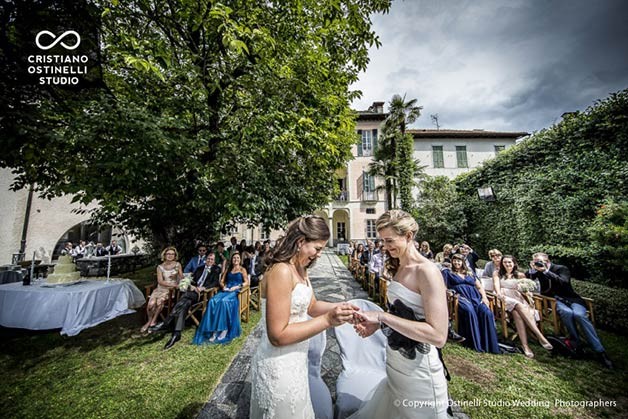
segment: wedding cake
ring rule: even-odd
[[[46,281],[47,283],[52,284],[56,284],[74,282],[78,281],[80,277],[80,272],[76,271],[76,266],[73,262],[71,256],[67,255],[64,255],[59,257],[57,264],[54,267],[54,273],[48,275]]]

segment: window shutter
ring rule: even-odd
[[[357,130],[359,138],[358,147],[358,156],[362,156],[363,155],[362,144],[362,130]]]
[[[375,153],[377,149],[378,130],[377,129],[373,129],[372,132],[373,143],[372,147],[373,153]]]
[[[369,191],[371,192],[375,191],[375,177],[373,176],[369,176],[369,180],[370,186]]]

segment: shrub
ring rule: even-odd
[[[628,311],[625,307],[628,296],[628,290],[624,289],[618,289],[586,281],[572,280],[572,284],[577,293],[584,297],[590,298],[594,300],[594,310],[596,326],[602,329],[615,332],[624,335],[628,335]]]

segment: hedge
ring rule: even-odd
[[[628,272],[628,223],[625,206],[628,198],[628,89],[612,95],[586,110],[566,117],[559,123],[535,134],[501,153],[478,168],[455,179],[460,201],[464,203],[464,213],[467,220],[466,237],[474,237],[472,245],[478,254],[485,255],[490,248],[499,248],[502,252],[513,254],[521,261],[527,261],[534,251],[545,250],[555,263],[563,263],[570,267],[574,276],[613,286],[628,287],[628,282],[624,280]],[[478,201],[476,189],[491,185],[498,199],[493,202]]]

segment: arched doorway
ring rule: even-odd
[[[52,259],[58,259],[62,250],[67,242],[72,242],[73,246],[77,244],[82,240],[89,244],[90,242],[94,244],[102,243],[104,247],[108,246],[112,240],[116,240],[118,245],[122,247],[122,253],[127,253],[128,245],[128,241],[126,235],[116,228],[112,230],[112,227],[108,226],[101,228],[94,224],[92,224],[88,221],[84,221],[75,225],[66,231],[57,241],[54,247]]]
[[[333,234],[334,245],[348,241],[350,236],[350,230],[349,214],[348,210],[344,209],[339,209],[334,211],[333,216],[332,225],[333,223],[333,229],[332,236]]]

